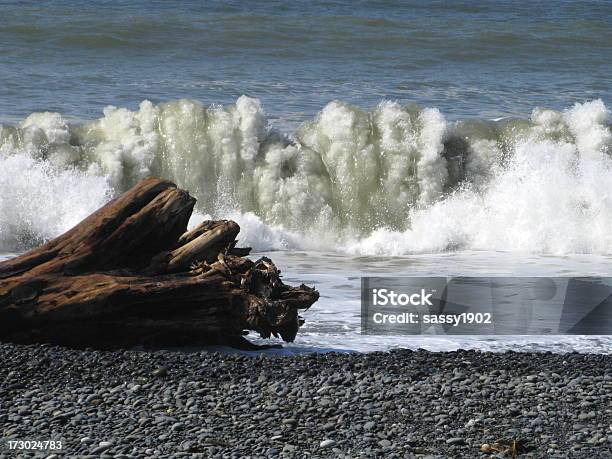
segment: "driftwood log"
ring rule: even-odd
[[[190,231],[186,228],[195,203],[194,198],[168,181],[148,178],[94,213],[68,232],[29,252],[0,264],[0,340],[21,343],[48,343],[77,347],[111,348],[140,345],[226,344],[241,347],[253,346],[243,338],[251,329],[266,338],[273,335],[292,342],[302,322],[297,311],[310,307],[318,298],[318,292],[304,285],[293,288],[282,283],[279,271],[267,257],[254,262],[246,257],[250,249],[236,248],[239,226],[233,221],[207,221]]]

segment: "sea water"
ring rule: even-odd
[[[271,122],[289,132],[321,110],[330,101],[336,99],[368,109],[385,99],[436,107],[453,119],[471,118],[526,117],[536,105],[562,109],[587,99],[610,98],[611,3],[606,0],[567,1],[527,0],[522,1],[486,0],[329,1],[309,0],[280,1],[224,0],[199,1],[133,0],[53,0],[26,1],[4,0],[0,4],[0,120],[18,121],[37,111],[60,112],[71,121],[96,119],[107,104],[135,109],[144,98],[156,103],[187,97],[206,104],[230,104],[243,94],[259,98],[269,114]]]
[[[321,294],[319,301],[309,310],[302,314],[306,321],[295,342],[285,348],[284,353],[298,353],[306,351],[382,351],[394,348],[421,348],[436,351],[463,349],[477,349],[493,351],[513,350],[518,351],[586,352],[609,353],[612,349],[612,336],[447,336],[420,335],[410,336],[379,336],[362,334],[360,311],[360,276],[564,276],[609,275],[612,256],[577,255],[569,256],[554,256],[492,251],[459,251],[459,252],[392,257],[370,256],[341,256],[336,253],[304,252],[274,252],[262,254],[271,257],[283,268],[284,280],[295,283],[305,282],[318,288]]]
[[[612,143],[609,76],[612,72],[612,7],[610,2],[414,2],[129,2],[3,2],[0,39],[0,253],[19,253],[58,235],[146,175],[170,178],[199,199],[191,226],[208,217],[236,219],[241,226],[240,243],[274,259],[288,282],[316,285],[322,297],[304,316],[307,322],[290,350],[324,349],[380,350],[398,346],[450,349],[459,347],[569,350],[611,352],[611,339],[600,337],[525,337],[521,338],[377,337],[359,334],[359,277],[363,275],[539,275],[544,276],[611,275],[612,237]]]

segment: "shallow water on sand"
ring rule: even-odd
[[[442,351],[472,348],[487,350],[507,350],[568,352],[572,351],[606,353],[612,352],[612,336],[482,336],[478,337],[462,336],[371,336],[361,334],[360,309],[360,276],[518,276],[611,276],[612,257],[606,256],[580,255],[560,257],[516,254],[500,252],[459,252],[438,254],[416,255],[408,257],[349,257],[335,253],[299,252],[273,252],[263,254],[273,259],[282,271],[284,280],[291,284],[305,283],[316,286],[321,295],[319,301],[309,310],[302,314],[306,321],[294,343],[287,346],[284,352],[289,353],[306,351],[349,350],[365,352],[390,349],[396,347],[421,348]]]

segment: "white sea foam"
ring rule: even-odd
[[[432,252],[458,248],[490,250],[514,250],[556,254],[579,253],[611,253],[612,236],[609,230],[612,220],[612,162],[608,154],[611,143],[610,130],[606,123],[610,114],[599,100],[590,104],[578,105],[562,115],[551,111],[536,110],[533,115],[534,126],[531,130],[517,137],[508,161],[480,189],[470,184],[428,207],[416,210],[410,215],[411,227],[404,231],[377,230],[367,237],[346,245],[346,251],[357,253],[397,255],[413,252]]]
[[[62,232],[113,195],[118,194],[146,175],[158,175],[175,181],[198,198],[198,213],[235,219],[244,227],[240,236],[257,250],[312,249],[344,251],[349,253],[394,255],[462,249],[511,250],[544,253],[609,253],[612,241],[609,230],[612,219],[612,137],[609,111],[600,100],[579,104],[563,112],[536,108],[528,120],[470,121],[449,123],[437,109],[383,102],[370,112],[334,100],[316,116],[288,138],[270,131],[259,100],[242,96],[234,105],[204,107],[196,101],[178,100],[156,106],[145,100],[136,111],[107,106],[101,119],[86,124],[70,125],[58,113],[34,113],[15,126],[3,126],[0,131],[0,246],[8,250],[30,245]]]
[[[21,250],[40,243],[69,229],[103,204],[110,198],[111,192],[104,177],[92,176],[70,169],[56,169],[50,163],[36,160],[30,156],[21,153],[0,157],[0,251]]]

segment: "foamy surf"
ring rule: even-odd
[[[440,111],[386,101],[369,111],[334,100],[313,119],[288,136],[271,130],[259,100],[242,96],[234,105],[205,107],[193,100],[179,100],[157,105],[144,101],[136,111],[107,106],[101,119],[71,126],[58,113],[34,113],[15,125],[4,125],[0,131],[0,249],[21,250],[65,231],[90,212],[147,175],[165,176],[198,197],[198,213],[235,219],[241,224],[243,241],[257,250],[304,249],[367,255],[397,255],[464,250],[497,250],[560,254],[584,253],[609,254],[611,245],[612,202],[610,113],[601,100],[578,104],[562,112],[535,108],[529,119],[471,120],[448,122]]]

